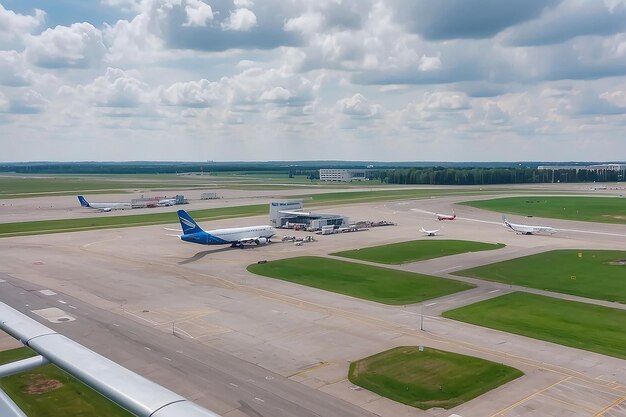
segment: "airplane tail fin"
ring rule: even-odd
[[[179,220],[182,228],[183,234],[191,234],[199,232],[203,232],[203,230],[185,210],[178,210],[177,215],[178,213]]]
[[[427,233],[425,229],[422,227],[421,227],[419,231],[422,233]]]
[[[79,194],[78,199],[82,207],[90,207],[90,205],[88,201],[83,197],[85,196],[80,195]]]
[[[456,218],[456,214],[453,208],[452,213],[452,218],[455,219]]]

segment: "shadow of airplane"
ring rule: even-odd
[[[224,252],[233,250],[237,250],[248,249],[248,250],[256,248],[260,246],[266,246],[264,245],[249,245],[241,248],[237,247],[227,246],[222,248],[209,250],[201,251],[189,258],[178,262],[178,265],[182,265],[194,262],[199,260],[203,258],[208,255],[216,253]]]

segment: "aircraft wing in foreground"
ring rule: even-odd
[[[430,230],[426,230],[422,227],[421,229],[420,227],[420,232],[425,234],[427,236],[436,236],[436,233],[440,231],[440,229]]]
[[[204,231],[186,211],[182,210],[178,210],[178,214],[183,233],[180,237],[181,240],[194,243],[209,245],[224,245],[229,244],[234,247],[243,247],[244,244],[254,244],[258,245],[270,243],[270,239],[276,234],[276,230],[270,226],[256,226],[232,228],[219,229]]]
[[[37,368],[41,365],[52,363],[81,381],[88,386],[139,417],[169,417],[173,416],[198,417],[221,417],[216,414],[98,354],[45,326],[5,304],[0,302],[0,329],[12,336],[39,354],[39,356],[0,366],[0,373],[3,377],[14,373]],[[0,388],[0,416],[5,417],[22,417],[26,416],[6,393]]]
[[[528,235],[540,233],[541,234],[554,234],[557,230],[553,228],[548,226],[536,225],[532,225],[518,224],[512,223],[507,220],[506,215],[503,214],[502,217],[503,225],[511,230],[516,232],[520,234]]]

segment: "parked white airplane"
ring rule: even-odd
[[[132,208],[130,203],[121,203],[123,202],[115,203],[89,203],[82,195],[78,195],[78,199],[82,207],[90,208],[95,209],[102,211],[108,212],[112,210],[123,210]]]
[[[270,226],[257,226],[233,228],[219,229],[204,231],[185,210],[177,210],[183,233],[180,237],[180,239],[188,242],[209,245],[220,245],[229,244],[233,247],[243,247],[244,244],[254,244],[258,245],[270,243],[270,238],[276,234],[276,230]]]
[[[441,229],[431,230],[426,230],[422,227],[420,230],[420,232],[425,234],[427,236],[435,236],[437,232],[441,231],[439,230]]]
[[[452,215],[444,214],[436,214],[436,216],[437,220],[441,221],[442,220],[455,220],[456,216],[456,214],[453,209],[452,211]]]
[[[529,235],[537,233],[543,233],[552,234],[556,233],[556,229],[548,226],[518,224],[510,223],[507,219],[505,215],[502,215],[502,219],[504,226],[520,234]]]
[[[176,204],[176,199],[163,199],[159,201],[158,200],[157,206],[161,207],[168,206],[172,206]]]

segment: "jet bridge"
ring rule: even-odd
[[[220,416],[153,382],[94,352],[32,319],[0,301],[0,329],[17,339],[40,355],[32,358],[0,366],[0,377],[50,363],[54,364],[111,400],[139,417],[220,417]],[[27,417],[0,388],[0,415],[4,417]]]

